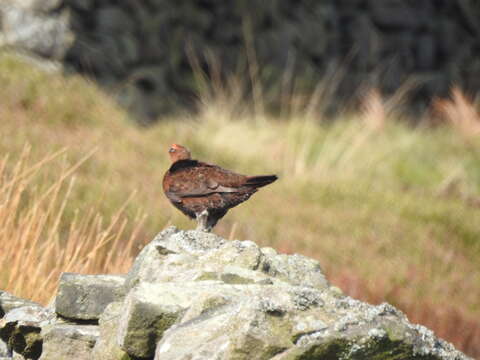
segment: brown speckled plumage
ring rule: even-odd
[[[241,175],[214,165],[191,159],[188,150],[182,146],[174,144],[169,151],[173,163],[165,175],[163,181],[163,187],[165,194],[172,204],[189,217],[198,221],[200,229],[210,231],[227,212],[231,208],[247,200],[256,192],[258,188],[272,183],[278,178],[274,175],[260,176],[249,176]]]

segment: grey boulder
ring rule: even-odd
[[[99,334],[98,326],[92,325],[66,324],[59,323],[45,327],[42,332],[43,348],[40,360],[91,360],[93,348],[98,338]]]
[[[164,332],[175,323],[191,304],[191,302],[194,298],[194,292],[182,291],[180,293],[176,287],[173,291],[168,291],[168,284],[162,284],[154,285],[146,283],[142,283],[131,291],[124,303],[124,310],[120,320],[118,331],[118,343],[127,353],[139,357],[150,357],[154,355],[156,343],[160,340]]]
[[[124,277],[119,275],[84,275],[68,273],[64,273],[61,277],[58,292],[55,301],[55,306],[57,314],[69,319],[86,320],[97,320],[108,305],[113,302],[122,300],[125,295],[124,282]]]
[[[254,243],[250,241],[227,241],[214,234],[191,231],[183,231],[170,227],[163,231],[149,244],[141,252],[127,276],[126,287],[131,288],[141,281],[152,282],[179,282],[200,280],[221,280],[227,283],[271,283],[309,286],[321,289],[329,286],[318,262],[300,255],[280,255],[270,248],[260,248]]]
[[[3,291],[0,290],[0,318],[2,318],[5,314],[14,309],[20,307],[33,305],[34,306],[40,306],[40,305],[34,302],[16,297],[13,295],[7,292]]]
[[[68,14],[64,13],[54,16],[43,14],[33,8],[26,8],[21,6],[17,3],[5,3],[0,3],[0,21],[2,29],[0,36],[0,46],[13,46],[20,49],[29,51],[34,54],[57,60],[62,59],[74,41],[74,36],[69,27],[69,23]],[[37,5],[42,2],[36,1]]]
[[[118,345],[117,338],[117,330],[119,326],[120,319],[123,312],[123,303],[119,302],[114,302],[109,304],[102,314],[99,320],[99,327],[100,335],[98,341],[97,341],[93,350],[92,357],[95,360],[129,360],[130,356]]]

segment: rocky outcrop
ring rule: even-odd
[[[423,326],[410,324],[404,314],[389,304],[374,306],[349,298],[328,283],[317,261],[298,255],[283,255],[270,248],[261,248],[251,241],[228,241],[214,234],[194,231],[182,231],[170,226],[142,250],[128,274],[120,276],[66,274],[62,276],[54,308],[45,308],[16,299],[4,293],[0,297],[0,308],[7,310],[0,322],[0,357],[51,360],[77,359],[114,360],[249,359],[295,360],[306,359],[425,359],[460,360],[469,359]]]
[[[109,89],[116,89],[122,102],[146,122],[178,106],[191,104],[201,85],[192,70],[192,64],[199,72],[220,73],[217,80],[236,72],[244,74],[249,62],[253,76],[267,88],[264,100],[275,101],[290,88],[310,92],[320,81],[330,77],[333,68],[343,68],[321,94],[344,104],[362,86],[379,86],[383,92],[391,94],[406,82],[417,85],[411,100],[425,102],[435,95],[445,96],[453,82],[476,92],[480,87],[480,3],[474,0],[424,1],[380,0],[265,1],[235,0],[227,2],[216,0],[186,1],[150,0],[146,1],[130,0],[117,1],[109,0],[3,0],[0,5],[3,39],[0,43],[9,44],[64,63],[67,67],[92,76]],[[295,78],[295,84],[288,83],[289,78]]]

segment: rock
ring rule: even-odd
[[[122,54],[124,50],[120,42],[107,36],[103,36],[97,35],[94,42],[89,37],[79,36],[66,53],[65,58],[74,60],[74,68],[78,71],[82,71],[90,75],[97,75],[100,82],[105,77],[113,77],[117,79],[125,75],[126,67]]]
[[[129,356],[125,351],[121,349],[117,342],[117,331],[122,313],[123,313],[123,302],[113,302],[115,303],[110,303],[102,314],[99,320],[100,336],[93,350],[93,360],[130,360]]]
[[[97,25],[97,30],[103,34],[116,34],[125,32],[129,33],[133,32],[134,26],[131,15],[130,15],[123,11],[120,7],[110,6],[106,6],[98,9],[96,13]]]
[[[295,285],[300,285],[324,288],[328,285],[318,262],[299,255],[290,256],[277,254],[273,249],[261,249],[254,243],[250,241],[234,241],[228,242],[211,233],[199,236],[197,231],[179,231],[173,228],[169,228],[156,237],[154,241],[144,248],[127,276],[126,287],[131,288],[141,281],[154,282],[220,280],[226,283],[260,283],[269,284],[283,282]],[[196,237],[198,241],[192,241]]]
[[[192,230],[186,231],[179,230],[173,227],[170,227],[160,233],[160,235],[153,240],[159,242],[159,250],[161,253],[160,247],[163,246],[163,252],[167,254],[174,253],[186,253],[194,255],[200,255],[205,254],[212,250],[218,249],[227,242],[226,240],[213,233],[200,232]]]
[[[274,313],[270,314],[258,309],[258,303],[245,302],[233,307],[220,307],[215,311],[202,314],[188,323],[174,327],[167,331],[157,347],[155,356],[155,360],[185,359],[194,354],[196,359],[270,359],[276,354],[284,351],[293,345],[290,336],[290,325],[287,319]],[[188,344],[183,340],[189,338]]]
[[[166,66],[162,65],[154,66],[138,66],[129,73],[118,95],[119,102],[131,112],[137,114],[144,123],[146,124],[153,119],[159,114],[168,110],[171,104],[168,99],[168,97],[171,91],[168,85],[167,74],[168,70]],[[149,46],[146,50],[148,54],[143,54],[145,47],[139,46],[135,49],[123,39],[121,44],[129,53],[124,54],[127,62],[134,57],[138,59],[144,59],[149,58],[151,52],[159,52],[163,55],[166,52],[159,50],[158,46]]]
[[[418,40],[417,55],[417,61],[418,67],[427,71],[435,67],[435,61],[436,53],[435,40],[432,35],[424,34],[419,36]]]
[[[20,7],[9,5],[0,5],[1,26],[2,32],[0,39],[0,46],[13,46],[33,53],[38,55],[57,60],[62,59],[72,44],[75,36],[70,32],[68,22],[68,15],[66,13],[54,16],[49,16],[20,8]]]
[[[187,308],[194,299],[192,292],[187,294],[184,291],[178,294],[174,291],[166,291],[165,286],[156,286],[146,283],[142,283],[132,290],[127,297],[125,301],[122,315],[120,320],[118,332],[118,342],[121,348],[129,354],[138,357],[150,357],[154,355],[155,347],[157,342],[162,336],[165,330],[169,328]],[[173,289],[178,291],[178,286]]]
[[[10,4],[22,9],[29,11],[36,12],[48,12],[56,9],[60,7],[63,1],[64,0],[11,0]]]
[[[187,281],[197,277],[201,273],[200,269],[195,269],[195,263],[201,255],[207,253],[207,249],[217,249],[226,242],[225,240],[212,233],[205,233],[197,237],[197,232],[193,231],[180,231],[174,227],[170,227],[163,231],[149,244],[143,249],[135,261],[126,278],[126,288],[129,289],[133,287],[141,281],[148,282],[158,282],[171,281],[174,277],[178,275],[178,270],[183,268],[182,278],[176,278],[180,281]]]
[[[124,298],[125,294],[124,284],[125,278],[119,275],[84,275],[68,273],[64,273],[61,277],[55,304],[56,313],[63,317],[71,319],[86,320],[98,320],[100,316],[107,306],[109,304],[116,301],[120,301]]]
[[[40,306],[40,305],[34,302],[16,297],[9,293],[4,291],[0,291],[0,318],[1,318],[7,313],[12,310],[16,308],[27,306]]]
[[[298,285],[309,286],[320,289],[324,288],[329,286],[328,282],[325,277],[318,261],[296,254],[292,255],[278,254],[273,254],[269,251],[268,253],[264,253],[264,257],[260,266],[261,270],[265,273],[276,278],[283,280],[293,285]]]
[[[63,3],[64,0],[31,0],[32,4],[28,6],[31,9],[36,12],[47,13],[55,11],[61,7]]]
[[[362,302],[343,299],[342,307],[348,303],[348,314],[337,319],[331,326],[307,333],[296,340],[295,346],[272,359],[279,360],[338,358],[366,359],[377,358],[381,353],[382,359],[465,359],[464,355],[456,351],[450,344],[434,338],[432,333],[421,326],[409,324],[404,315],[394,308],[387,304],[366,308]]]
[[[13,352],[11,357],[5,358],[5,360],[26,360],[26,358],[19,354],[15,352]]]
[[[1,339],[0,340],[0,360],[5,357],[8,357],[10,354],[10,350],[8,348],[6,343]]]
[[[90,325],[66,324],[55,324],[42,329],[43,345],[42,355],[39,360],[92,360],[92,350],[98,338],[99,334],[98,326]]]
[[[219,280],[226,284],[257,284],[270,285],[274,283],[274,280],[262,273],[261,272],[249,270],[241,267],[228,265],[224,267],[222,272],[216,273],[214,272],[210,273],[206,272],[200,277],[196,280],[202,280],[202,276],[208,277],[208,274],[216,274],[210,278],[212,280]]]
[[[355,17],[351,23],[352,31],[352,37],[355,42],[355,48],[356,54],[355,63],[351,65],[360,71],[368,71],[378,66],[379,58],[379,53],[382,48],[382,40],[380,35],[373,24],[370,18],[366,13]]]
[[[243,241],[233,240],[235,241],[228,242],[215,249],[202,257],[201,262],[205,264],[220,264],[220,268],[227,266],[234,266],[250,270],[256,270],[259,266],[262,259],[262,254],[259,247],[254,243],[250,241]]]
[[[50,311],[37,305],[33,305],[16,308],[8,312],[0,322],[0,338],[8,344],[8,347],[28,359],[38,359],[41,353],[42,347],[42,338],[40,334],[42,327],[43,327],[54,321],[54,314]]]
[[[294,345],[292,336],[293,324],[288,312],[299,311],[295,301],[298,289],[294,291],[288,287],[265,285],[225,285],[213,282],[209,285],[194,283],[184,284],[183,289],[195,289],[199,294],[196,300],[178,323],[167,330],[158,345],[155,359],[180,359],[187,358],[189,354],[197,354],[197,359],[268,359]],[[186,338],[192,339],[186,344],[181,340]],[[183,288],[178,287],[177,292],[181,292]]]
[[[125,64],[133,64],[140,60],[140,54],[139,45],[136,39],[133,35],[126,33],[128,34],[119,35],[118,38],[119,47],[121,50],[122,62]]]
[[[71,6],[75,9],[78,9],[83,11],[87,11],[92,9],[95,0],[63,0],[64,2],[67,6]]]
[[[141,278],[142,280],[154,282],[158,271],[162,266],[164,257],[169,254],[175,254],[176,252],[168,249],[161,245],[162,239],[175,233],[179,230],[173,227],[169,227],[156,236],[149,244],[145,246],[135,260],[132,267],[126,277],[125,286],[128,289],[132,288],[139,283]]]
[[[273,248],[260,248],[251,241],[228,241],[215,235],[194,231],[182,231],[170,226],[141,251],[125,280],[122,276],[63,274],[57,298],[57,312],[63,314],[70,310],[68,318],[56,317],[53,311],[36,305],[16,307],[21,301],[9,295],[2,294],[1,298],[14,305],[0,321],[0,336],[5,342],[0,349],[0,355],[13,359],[6,345],[14,350],[13,357],[19,359],[63,360],[72,359],[86,360],[191,359],[201,360],[220,359],[250,360],[369,359],[468,360],[466,356],[422,326],[410,324],[404,314],[387,303],[375,306],[344,296],[339,289],[329,285],[316,261],[303,256],[278,254]],[[99,318],[99,325],[87,324],[85,318],[93,324]]]
[[[379,25],[386,28],[406,28],[410,29],[419,27],[425,20],[415,15],[414,11],[408,4],[401,0],[385,0],[381,2],[374,0],[369,0],[372,12],[372,17],[374,22]]]

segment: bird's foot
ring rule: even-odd
[[[209,215],[207,210],[203,210],[200,214],[197,214],[196,219],[198,224],[196,230],[199,231],[209,232],[211,231],[211,227],[207,225],[208,215]]]

